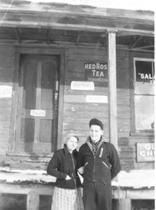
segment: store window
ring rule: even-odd
[[[138,58],[134,58],[134,106],[135,126],[135,130],[141,132],[149,132],[154,130],[154,84],[155,80],[154,79],[155,75],[154,64],[154,60],[152,59]]]

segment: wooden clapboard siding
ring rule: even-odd
[[[138,162],[140,163],[136,162],[134,162],[134,168],[138,170],[146,169],[147,170],[155,169],[155,163],[154,162],[144,163],[146,162],[142,163]]]
[[[127,94],[130,94],[128,93],[129,85],[129,55],[127,50],[117,50],[116,58],[117,64],[116,63],[117,73],[117,89],[118,87],[117,92],[117,97],[119,97],[119,90],[121,90],[120,92],[123,97],[123,89],[127,90],[126,91],[126,95]],[[128,95],[126,97],[126,99],[128,99]]]
[[[151,142],[152,144],[153,140],[153,136],[150,136],[146,135],[148,136],[141,135],[139,136],[131,136],[129,137],[130,141],[129,140],[129,145],[137,145],[135,144],[139,142],[142,143],[147,143],[145,142],[149,143],[148,142],[150,143]]]
[[[6,122],[10,121],[10,113],[11,111],[9,107],[5,107],[1,109],[0,118],[1,121]]]
[[[86,61],[86,62],[90,61],[90,62],[99,60],[103,62],[107,62],[107,58],[105,54],[101,55],[96,54],[96,51],[94,55],[93,56],[91,52],[91,55],[89,54],[91,50],[87,52],[89,53],[87,54],[78,54],[80,55],[76,54],[74,55],[72,54],[69,59],[70,60],[72,60],[79,61],[77,60],[82,61]]]
[[[85,112],[89,114],[92,112],[101,112],[99,113],[103,112],[106,115],[108,115],[108,105],[106,104],[102,104],[86,103],[82,103],[84,104],[80,103],[80,105],[78,102],[77,104],[73,103],[66,103],[64,106],[64,107],[66,111],[64,115],[65,117],[68,113],[69,114],[75,115],[79,113]]]
[[[79,145],[86,141],[88,134],[88,127],[89,129],[88,123],[91,118],[99,118],[104,122],[105,126],[105,135],[108,139],[109,134],[108,123],[108,104],[86,103],[84,97],[87,95],[103,95],[108,96],[108,87],[104,87],[98,83],[95,84],[95,88],[93,91],[89,90],[71,90],[70,86],[72,81],[85,81],[85,76],[84,63],[91,62],[107,62],[107,50],[103,49],[75,47],[68,47],[66,55],[66,67],[65,90],[65,99],[67,95],[71,97],[71,102],[69,98],[68,102],[65,101],[64,106],[64,121],[63,119],[64,124],[63,131],[66,135],[70,130],[75,132],[80,136],[80,141]],[[72,102],[72,95],[78,96],[82,96],[82,101],[78,101],[74,103]]]
[[[127,170],[133,169],[134,168],[135,156],[135,147],[133,147],[129,146],[129,142],[130,122],[130,103],[129,96],[130,98],[129,89],[129,54],[127,50],[117,50],[117,115],[118,121],[117,119],[118,135],[118,139],[119,151],[122,167],[122,169]]]
[[[13,81],[14,70],[13,66],[14,68],[14,52],[15,54],[14,47],[12,46],[0,45],[0,82],[6,82],[8,83]]]
[[[49,163],[49,158],[52,157],[52,153],[48,158],[42,157],[34,158],[31,156],[27,156],[24,154],[21,156],[15,154],[11,156],[5,156],[5,153],[3,152],[1,152],[0,157],[0,165],[5,167],[6,166],[10,166],[15,169],[21,169],[26,170],[24,169],[41,170],[45,170],[47,169],[48,161]],[[1,145],[5,147],[7,146],[6,142],[1,142]]]
[[[10,126],[10,122],[11,106],[11,100],[5,99],[1,99],[0,97],[0,152],[1,156],[3,154],[5,155],[8,149],[9,141]]]
[[[105,48],[89,48],[85,47],[87,48],[83,47],[68,47],[67,50],[67,55],[66,57],[70,59],[71,59],[76,56],[82,55],[82,57],[80,59],[84,60],[83,55],[87,56],[87,54],[91,56],[107,56],[107,49]]]
[[[131,143],[135,140],[131,138],[130,133],[131,132],[130,127],[131,118],[130,113],[130,109],[129,70],[129,52],[126,50],[117,49],[117,121],[119,152],[122,164],[122,168],[127,170],[139,167],[139,165],[136,161],[136,142],[143,142],[139,136],[134,143]],[[107,51],[105,50],[92,49],[92,50],[86,48],[84,49],[78,47],[76,48],[72,47],[67,49],[66,71],[65,86],[65,95],[71,95],[83,96],[89,94],[108,95],[108,88],[99,86],[95,84],[95,91],[85,91],[71,90],[70,87],[71,81],[84,81],[84,68],[83,64],[86,62],[99,61],[107,61]],[[104,106],[98,104],[97,106],[92,104],[86,103],[74,103],[69,101],[65,102],[64,109],[64,128],[63,132],[66,134],[70,131],[75,131],[79,134],[80,138],[80,145],[85,141],[88,134],[88,121],[93,117],[97,117],[101,119],[105,123],[106,135],[109,140],[108,111],[108,104]],[[146,136],[144,142],[150,142]],[[144,166],[148,165],[148,163],[145,163]],[[150,168],[152,164],[150,164]]]
[[[63,75],[64,70],[61,73],[62,75],[60,83],[61,84],[60,88],[64,91],[64,97],[62,94],[59,99],[61,106],[59,113],[59,142],[57,146],[59,148],[62,142],[62,137],[68,133],[73,132],[77,133],[80,138],[80,145],[85,142],[88,135],[88,122],[92,117],[96,117],[103,121],[105,129],[105,136],[109,142],[109,125],[108,112],[109,108],[107,103],[103,104],[94,103],[66,101],[66,97],[72,98],[72,96],[80,96],[84,97],[87,95],[103,95],[108,96],[108,87],[104,87],[99,83],[95,83],[95,91],[77,90],[71,90],[70,86],[72,81],[85,81],[84,66],[85,62],[99,61],[100,62],[107,62],[107,48],[102,49],[85,47],[66,47],[66,53],[61,58],[63,62],[61,62],[61,69],[65,68],[65,74]],[[129,69],[129,53],[127,49],[117,49],[117,94],[117,123],[118,137],[119,153],[123,170],[140,169],[150,169],[154,167],[154,163],[136,163],[136,143],[142,143],[152,142],[154,141],[152,136],[135,136],[131,135],[131,129],[130,125],[131,121],[131,110],[130,99],[132,86],[131,86],[129,78],[130,74]],[[9,156],[5,157],[1,154],[5,155],[8,151],[9,145],[9,135],[11,124],[10,124],[12,100],[11,98],[5,99],[0,98],[0,162],[11,165],[15,168],[31,168],[46,169],[47,163],[50,157],[48,158],[43,158],[39,157],[35,160],[28,156],[26,157],[19,157],[14,154],[14,156]],[[13,80],[14,70],[16,70],[16,66],[14,64],[14,46],[5,46],[0,47],[0,85],[6,85],[13,86]],[[51,54],[54,48],[43,48],[37,51],[37,45],[33,48],[29,49],[29,47],[17,49],[20,53],[37,54]],[[140,57],[150,57],[153,55],[149,54],[135,52],[133,56]],[[64,52],[65,48],[55,49],[56,56],[57,55]],[[42,129],[47,129],[46,123],[43,122]],[[48,142],[44,135],[44,141]],[[43,148],[37,148],[38,151]],[[43,105],[47,107],[47,103]]]
[[[13,83],[14,67],[14,47],[12,46],[0,45],[0,86],[8,86],[12,87]],[[4,155],[8,152],[9,142],[10,125],[11,107],[11,98],[1,98],[0,96],[0,154],[4,154]]]

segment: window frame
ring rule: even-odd
[[[135,106],[135,90],[136,74],[135,70],[136,70],[135,66],[135,62],[136,60],[145,61],[149,61],[154,62],[154,66],[155,64],[154,55],[149,53],[144,53],[138,52],[140,53],[134,52],[130,52],[130,60],[129,71],[130,69],[129,75],[129,79],[130,97],[130,112],[131,116],[130,123],[130,135],[133,136],[137,135],[148,136],[154,136],[154,129],[148,130],[137,130],[136,127],[136,120],[135,111],[136,113]]]

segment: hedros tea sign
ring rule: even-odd
[[[108,82],[108,67],[107,63],[94,62],[92,63],[86,63],[84,64],[85,74],[85,80],[89,81],[98,82]]]

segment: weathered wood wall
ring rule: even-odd
[[[89,103],[83,102],[83,98],[87,95],[103,95],[108,96],[108,86],[104,87],[98,84],[95,84],[95,90],[71,90],[70,87],[72,81],[85,81],[85,76],[84,63],[95,62],[107,62],[107,50],[101,50],[89,48],[87,49],[81,48],[77,48],[68,48],[66,55],[66,67],[65,90],[65,96],[64,100],[65,100],[64,108],[65,112],[64,119],[64,132],[66,133],[73,130],[80,135],[81,142],[84,142],[88,134],[88,124],[90,119],[95,117],[100,119],[104,122],[105,126],[105,133],[108,138],[108,104]],[[75,99],[75,95],[79,97],[78,103]]]
[[[76,133],[80,136],[80,145],[85,141],[88,134],[88,123],[91,118],[96,117],[103,121],[105,128],[105,137],[109,140],[108,111],[108,103],[104,103],[102,104],[81,102],[82,98],[86,95],[103,95],[108,96],[108,87],[99,86],[95,84],[95,91],[71,90],[70,86],[72,81],[85,81],[84,67],[84,63],[96,61],[99,62],[107,62],[107,49],[80,47],[74,46],[76,47],[67,47],[65,57],[65,82],[64,97],[63,128],[63,135],[71,131]],[[143,169],[150,169],[154,168],[154,163],[136,163],[136,143],[140,142],[152,142],[154,141],[153,137],[139,136],[130,136],[130,123],[131,119],[130,112],[130,106],[129,61],[129,51],[125,49],[117,49],[117,97],[118,131],[118,138],[119,152],[122,166],[122,170]],[[45,169],[49,158],[42,158],[32,159],[28,157],[24,157],[6,156],[9,150],[9,141],[11,141],[10,130],[10,122],[11,114],[12,98],[0,98],[0,165],[11,165],[17,168],[25,167],[26,168],[32,168]],[[13,46],[0,45],[0,85],[6,85],[13,86],[14,66],[15,51]],[[24,162],[24,165],[20,164]]]
[[[5,155],[8,150],[9,144],[10,125],[11,109],[12,102],[12,98],[2,98],[0,95],[0,155]],[[15,53],[14,51],[14,47],[10,46],[2,45],[0,45],[0,86],[7,86],[11,87],[13,86],[14,68],[14,57]]]
[[[69,131],[73,131],[77,133],[80,137],[80,145],[85,141],[88,134],[88,123],[90,119],[94,117],[98,118],[103,121],[105,129],[105,135],[109,142],[108,110],[108,104],[87,103],[82,100],[81,96],[90,95],[104,95],[108,96],[108,87],[99,86],[95,83],[95,91],[71,90],[70,87],[72,81],[85,81],[84,68],[84,63],[88,62],[99,61],[107,62],[107,50],[97,49],[85,48],[78,48],[72,47],[67,49],[66,58],[66,75],[65,79],[64,114],[63,126],[64,126],[63,132],[68,133]],[[123,170],[142,169],[147,169],[154,168],[154,163],[136,163],[136,143],[147,143],[155,141],[153,137],[144,136],[140,135],[136,136],[130,136],[131,130],[130,126],[131,122],[130,91],[130,80],[129,55],[129,51],[125,49],[117,49],[117,95],[118,133],[118,141],[120,157]],[[149,57],[149,55],[144,53],[139,53],[138,56]],[[75,95],[79,96],[79,100],[75,100]]]

